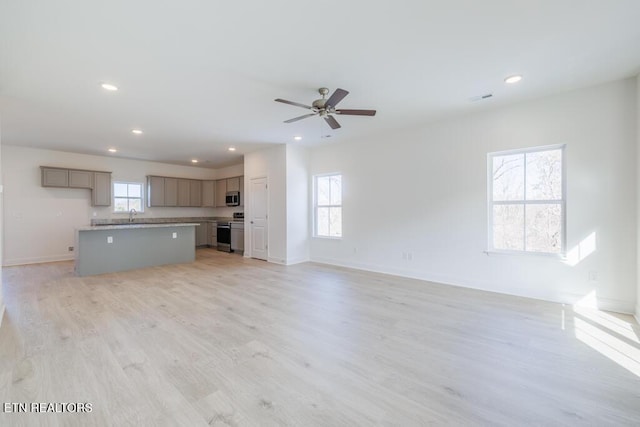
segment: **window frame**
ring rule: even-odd
[[[567,221],[566,208],[567,194],[566,171],[566,144],[549,145],[500,151],[487,153],[487,216],[488,220],[487,235],[487,254],[526,255],[540,256],[565,259],[567,251]],[[561,162],[561,184],[562,198],[558,200],[526,200],[526,156],[527,154],[554,150],[561,150],[562,161]],[[536,204],[559,204],[561,208],[561,231],[560,235],[561,243],[561,248],[558,253],[533,251],[526,250],[526,206]],[[493,201],[493,158],[502,156],[515,155],[518,154],[524,154],[524,165],[523,169],[524,179],[523,183],[524,189],[524,200]],[[523,244],[524,250],[504,249],[497,249],[494,247],[493,212],[494,205],[522,205],[524,209],[523,225],[524,229]]]
[[[126,199],[140,199],[140,203],[141,209],[135,211],[138,213],[143,213],[145,208],[145,197],[144,199],[145,191],[144,193],[145,184],[140,182],[132,181],[119,181],[114,180],[112,184],[112,196],[113,214],[129,214],[131,210],[127,211],[116,211],[116,207],[115,198],[125,198],[123,197],[116,197],[115,192],[115,188],[116,184],[139,185],[141,197],[126,197]]]
[[[344,237],[343,222],[343,202],[339,205],[318,205],[318,178],[322,178],[334,176],[340,176],[341,186],[341,191],[342,193],[343,174],[340,172],[334,172],[332,173],[326,173],[313,175],[313,224],[312,237],[322,239],[340,240]],[[342,231],[340,236],[319,235],[317,232],[318,226],[318,207],[327,208],[337,207],[341,208],[340,222]],[[343,201],[342,194],[341,195],[341,201]]]

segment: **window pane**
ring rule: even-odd
[[[141,206],[141,199],[129,199],[129,211],[130,209],[134,209],[138,212],[140,212],[142,211]]]
[[[128,187],[128,196],[130,197],[134,197],[141,198],[141,185],[137,184],[129,184]]]
[[[317,225],[316,223],[317,229],[316,234],[319,236],[329,236],[329,208],[317,208]]]
[[[119,183],[114,183],[114,196],[117,197],[127,197],[127,184]]]
[[[524,250],[524,205],[518,204],[512,205],[493,205],[493,244],[495,249],[502,250]]]
[[[127,203],[128,199],[126,198],[116,198],[118,197],[114,198],[114,211],[117,212],[126,212],[128,211],[127,207]]]
[[[546,151],[529,153],[526,156],[526,176],[527,180],[526,191],[526,196],[527,200],[558,200],[562,199],[562,150],[558,149]]]
[[[341,175],[335,175],[330,177],[330,205],[341,205],[342,203]]]
[[[331,237],[342,237],[342,218],[341,214],[342,208],[340,207],[331,207],[329,213],[329,227],[330,233],[329,233]]]
[[[562,215],[562,209],[560,204],[535,204],[526,206],[526,250],[535,252],[560,253],[562,249],[562,233],[561,229]]]
[[[330,181],[329,177],[317,177],[317,205],[330,205]]]
[[[493,201],[524,200],[524,154],[517,154],[515,155],[497,156],[493,157],[492,173],[493,185]]]

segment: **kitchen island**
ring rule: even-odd
[[[75,270],[77,275],[83,276],[115,272],[166,264],[188,263],[195,261],[195,228],[199,223],[170,223],[150,224],[141,223],[137,224],[128,224],[89,226],[76,229],[76,247]]]

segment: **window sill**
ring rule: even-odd
[[[342,237],[326,236],[313,236],[311,237],[315,239],[328,240],[342,240]]]
[[[503,256],[529,256],[547,258],[552,259],[556,259],[562,261],[566,261],[567,259],[566,254],[560,253],[559,254],[528,251],[510,251],[488,250],[482,251],[488,256],[492,256],[496,255]]]

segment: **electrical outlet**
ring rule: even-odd
[[[172,234],[172,238],[175,239],[177,238],[177,232],[173,232]]]
[[[73,252],[74,251],[74,247],[73,246],[69,246],[68,249],[69,252]]]
[[[407,254],[407,258],[409,261],[413,260],[413,254],[412,252],[408,252]]]
[[[113,243],[113,238],[112,236],[108,236],[107,239],[107,243],[109,244]]]
[[[594,282],[598,280],[598,275],[597,271],[589,271],[588,276],[588,280]]]

